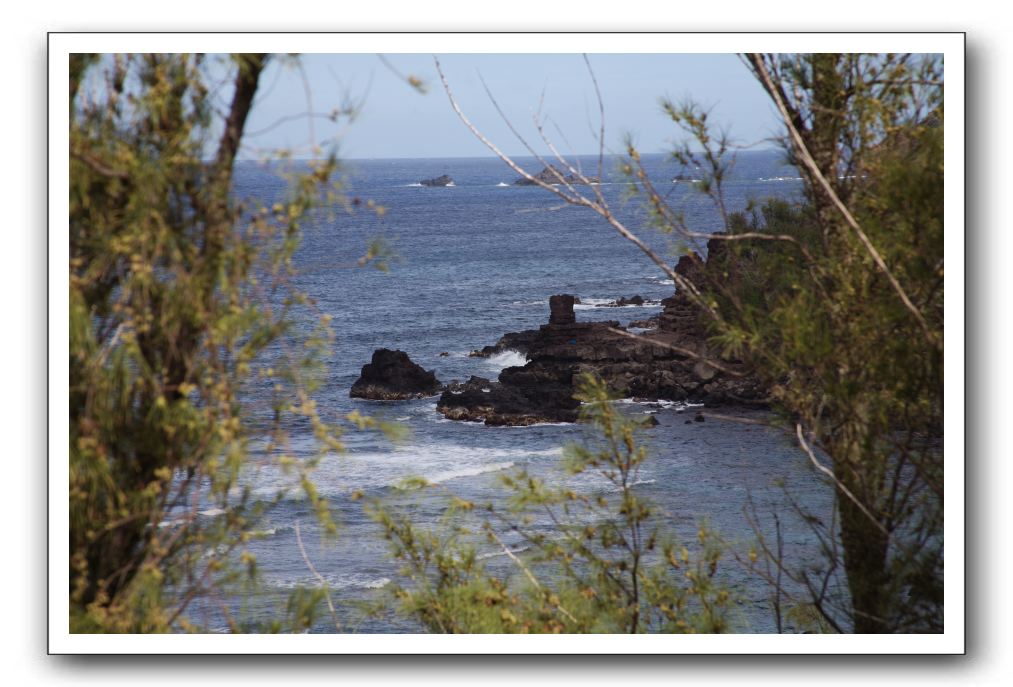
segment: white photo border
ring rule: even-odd
[[[49,228],[49,321],[48,648],[51,654],[765,654],[962,654],[965,650],[965,302],[965,188],[964,184],[965,42],[964,33],[849,33],[845,32],[781,33],[560,33],[482,32],[454,33],[391,32],[319,33],[50,33],[49,38]],[[937,635],[888,635],[579,635],[537,636],[509,635],[410,635],[410,641],[391,642],[388,635],[209,635],[86,635],[69,633],[68,562],[69,417],[67,411],[69,368],[69,259],[68,218],[69,152],[68,54],[80,52],[242,52],[246,51],[292,53],[715,53],[746,52],[891,52],[942,53],[946,76],[946,125],[944,135],[944,252],[948,274],[945,298],[944,470],[947,489],[944,536],[947,545],[944,590],[946,602],[945,632]]]

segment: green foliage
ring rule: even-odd
[[[819,54],[780,56],[750,55],[747,60],[775,102],[784,106],[786,125],[796,130],[782,139],[789,158],[803,174],[806,203],[797,207],[775,199],[737,214],[725,214],[719,187],[727,172],[727,144],[708,135],[705,115],[693,106],[667,107],[671,117],[693,135],[703,152],[677,151],[677,158],[700,164],[708,172],[706,188],[726,218],[724,235],[709,243],[708,268],[695,276],[715,343],[725,357],[745,359],[771,390],[771,400],[805,451],[813,447],[829,461],[837,496],[837,518],[815,513],[810,522],[832,524],[817,527],[828,561],[790,574],[814,593],[806,608],[816,609],[827,626],[864,632],[941,631],[943,618],[942,587],[943,230],[943,140],[942,65],[932,56]],[[843,568],[849,594],[826,595],[828,580]],[[667,217],[663,199],[644,184],[655,217]],[[669,230],[691,241],[698,240],[684,225],[670,221]]]
[[[721,554],[711,535],[701,526],[696,553],[665,538],[660,526],[660,512],[636,492],[637,473],[649,454],[635,439],[640,423],[619,413],[602,381],[586,376],[580,391],[583,419],[598,431],[594,446],[570,446],[563,462],[567,474],[595,473],[608,488],[596,494],[584,494],[565,487],[554,487],[523,470],[502,479],[512,496],[508,512],[447,496],[442,525],[435,532],[416,527],[408,513],[380,501],[370,504],[369,513],[382,525],[407,584],[390,586],[399,609],[431,631],[456,633],[661,632],[727,632],[731,594],[715,581]],[[476,549],[483,542],[496,548],[515,563],[516,574],[497,577],[480,559]],[[522,537],[524,551],[509,550],[498,533],[508,531]],[[553,527],[538,527],[535,516],[548,517]],[[432,489],[421,480],[413,488]]]
[[[192,601],[241,584],[256,575],[256,560],[246,547],[255,523],[273,503],[254,501],[244,477],[253,438],[266,445],[265,456],[303,474],[302,481],[326,529],[333,530],[325,500],[318,498],[304,472],[312,466],[285,458],[286,428],[296,421],[309,422],[322,451],[340,449],[339,428],[322,421],[310,396],[319,379],[319,356],[331,338],[326,316],[304,336],[293,323],[308,306],[307,298],[288,286],[302,222],[312,207],[335,200],[334,157],[310,165],[308,172],[291,175],[289,199],[270,208],[239,203],[232,198],[232,170],[266,55],[236,55],[225,65],[232,76],[230,109],[216,116],[207,57],[184,55],[73,56],[71,60],[70,175],[70,568],[71,630],[77,632],[155,632],[193,628],[183,614]],[[251,386],[272,388],[271,408],[254,408],[241,401]],[[299,353],[265,364],[268,349],[292,343]],[[201,517],[198,511],[214,507],[217,517]]]

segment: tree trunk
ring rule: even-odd
[[[851,596],[854,633],[884,633],[891,632],[887,615],[888,604],[886,564],[888,545],[888,537],[851,499],[839,494],[839,509],[841,520],[841,540],[844,551],[844,566]]]

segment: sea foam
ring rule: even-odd
[[[495,354],[486,359],[486,366],[492,368],[498,372],[508,367],[523,366],[527,363],[527,359],[525,355],[515,350],[508,350]]]

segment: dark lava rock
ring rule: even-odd
[[[618,307],[631,306],[656,305],[660,303],[657,301],[650,301],[639,295],[635,295],[629,298],[622,297],[617,300],[608,303],[595,305],[598,307]]]
[[[576,420],[579,404],[575,399],[554,397],[545,390],[529,395],[530,389],[474,377],[466,383],[443,393],[437,403],[437,410],[449,419],[462,421],[483,422],[488,425],[500,425],[523,426],[548,422],[572,422]],[[558,389],[563,394],[568,390]]]
[[[640,422],[641,426],[648,427],[658,426],[660,423],[654,415],[648,415],[644,420]]]
[[[442,175],[432,179],[420,180],[420,185],[428,187],[445,187],[454,184],[453,179],[447,175]]]
[[[649,400],[692,401],[710,407],[729,405],[766,406],[767,391],[744,362],[720,357],[708,344],[710,337],[697,306],[686,296],[679,292],[661,302],[663,310],[657,318],[630,325],[657,324],[656,329],[633,338],[616,322],[577,322],[573,308],[575,297],[563,294],[550,297],[550,322],[537,329],[504,336],[496,345],[471,354],[485,356],[510,348],[524,352],[528,362],[523,366],[505,368],[497,381],[487,385],[469,384],[460,390],[443,393],[436,408],[448,418],[499,424],[532,424],[538,422],[575,421],[580,405],[573,397],[583,373],[597,374],[618,395]],[[675,271],[693,281],[706,276],[707,263],[694,253],[681,257]],[[707,252],[712,259],[727,249],[721,240],[711,240]],[[617,304],[644,304],[641,296],[620,299]],[[703,423],[704,417],[698,413],[694,421]],[[706,362],[721,360],[718,368]]]
[[[600,179],[594,176],[584,175],[587,181],[583,181],[576,174],[566,174],[554,165],[551,164],[532,177],[546,184],[559,184],[563,183],[571,185],[578,185],[588,183],[596,184],[600,183]],[[537,185],[537,182],[525,177],[523,177],[514,181],[514,185],[528,186]]]
[[[485,347],[479,350],[474,350],[469,353],[469,357],[478,357],[487,358],[491,356],[511,350],[522,354],[526,354],[531,344],[538,334],[538,330],[526,330],[519,332],[507,333],[502,337],[493,345]]]
[[[659,317],[656,316],[642,320],[631,321],[628,326],[631,328],[654,329],[658,327],[659,321]]]
[[[706,418],[703,414],[697,413],[699,414],[695,415],[694,420],[696,422],[704,422]]]
[[[575,301],[575,297],[571,295],[554,295],[549,298],[550,314],[550,318],[549,322],[550,326],[555,325],[566,325],[576,323],[576,318],[573,308]]]
[[[374,400],[404,400],[436,395],[443,388],[433,373],[412,362],[406,353],[399,350],[377,349],[373,353],[371,362],[363,366],[360,377],[351,387],[350,396]]]
[[[445,386],[445,393],[450,393],[459,394],[470,389],[477,388],[480,390],[490,388],[493,383],[488,379],[472,375],[466,382],[460,382],[455,380]]]

